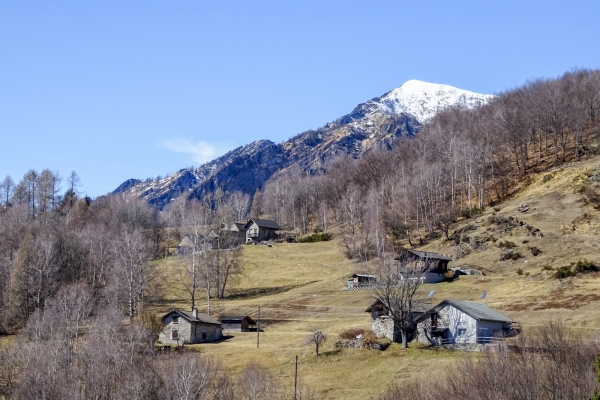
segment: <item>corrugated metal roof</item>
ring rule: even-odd
[[[454,300],[445,300],[446,303],[453,306],[458,309],[462,311],[466,314],[478,320],[484,320],[504,322],[509,323],[514,322],[509,318],[499,312],[488,306],[484,304],[469,302]]]
[[[462,301],[454,300],[445,300],[440,303],[415,320],[416,323],[424,319],[427,315],[438,312],[447,305],[454,307],[459,310],[477,320],[481,320],[494,321],[506,323],[512,323],[513,321],[509,318],[485,304]]]

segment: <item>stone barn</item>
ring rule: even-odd
[[[246,224],[243,229],[245,230],[246,234],[246,243],[259,243],[257,242],[272,240],[277,238],[277,234],[276,231],[281,230],[281,228],[276,221],[251,218]]]
[[[390,316],[388,309],[380,300],[377,300],[369,307],[365,311],[371,314],[371,330],[379,337],[384,337],[396,343],[401,343],[402,339],[400,327]],[[413,305],[412,318],[413,320],[423,314],[427,310],[431,308],[431,304],[423,303],[416,303]],[[416,328],[415,324],[407,328],[407,341],[411,341]]]
[[[220,322],[211,317],[206,314],[200,313],[195,309],[190,312],[174,309],[162,317],[162,321],[163,329],[159,336],[159,342],[169,345],[176,344],[191,344],[207,342],[218,340],[222,338],[222,327]]]
[[[221,316],[221,322],[223,330],[235,331],[244,332],[249,332],[250,328],[257,325],[249,316]]]
[[[453,300],[445,300],[415,319],[416,327],[416,339],[420,342],[433,345],[450,344],[466,344],[489,343],[495,339],[513,335],[512,320],[499,312],[484,304]]]

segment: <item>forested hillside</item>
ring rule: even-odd
[[[306,233],[314,229],[328,229],[333,223],[339,228],[349,255],[366,261],[378,256],[384,245],[406,244],[412,246],[422,245],[430,238],[448,234],[449,225],[459,217],[472,215],[510,196],[527,178],[529,173],[542,171],[572,161],[598,154],[600,141],[600,70],[575,70],[555,79],[537,79],[499,95],[483,106],[470,109],[459,108],[442,111],[423,127],[415,138],[409,140],[402,138],[389,150],[372,151],[357,161],[340,157],[328,168],[327,173],[314,177],[293,169],[285,171],[268,182],[261,196],[262,212],[275,218],[285,227]],[[590,188],[592,198],[596,189]]]

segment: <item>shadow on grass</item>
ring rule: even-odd
[[[325,351],[323,351],[319,353],[319,357],[329,357],[339,355],[342,351],[342,349],[340,348],[336,348],[331,350]]]
[[[260,297],[265,296],[283,293],[293,289],[308,285],[319,281],[312,281],[306,283],[295,285],[291,285],[272,287],[253,288],[245,289],[241,289],[235,290],[225,296],[225,299],[230,300],[241,300],[252,299]]]

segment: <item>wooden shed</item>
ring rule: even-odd
[[[231,331],[248,332],[252,326],[256,327],[256,323],[248,316],[221,316],[222,329]]]
[[[347,287],[351,289],[355,288],[370,287],[376,285],[378,279],[374,275],[355,273],[348,279],[347,283]]]

